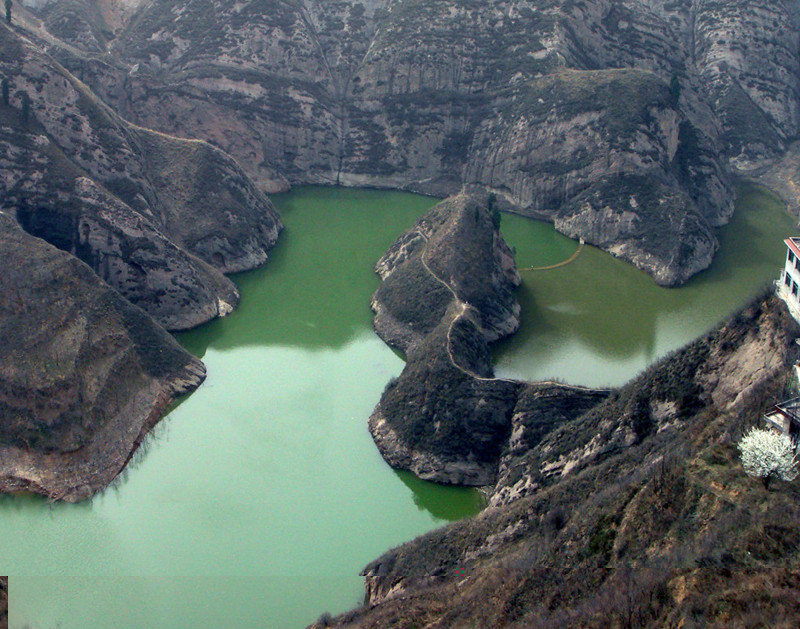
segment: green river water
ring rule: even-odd
[[[305,626],[326,610],[336,614],[360,603],[363,593],[361,567],[387,549],[446,522],[476,513],[482,504],[478,491],[430,485],[386,467],[366,431],[366,421],[387,380],[401,371],[403,362],[372,333],[369,300],[378,283],[371,267],[391,242],[436,200],[402,193],[305,187],[274,199],[288,226],[267,268],[236,277],[244,298],[237,313],[179,337],[208,367],[208,381],[163,420],[116,484],[85,505],[53,505],[34,497],[0,497],[0,571],[11,576],[11,628],[276,628]],[[497,375],[531,378],[557,378],[581,384],[620,384],[658,357],[692,339],[732,311],[777,275],[783,258],[782,238],[794,231],[793,222],[772,197],[754,187],[742,188],[737,216],[720,234],[722,249],[711,269],[680,289],[661,289],[638,270],[588,246],[571,265],[551,271],[526,273],[519,296],[524,308],[521,332],[496,348]],[[518,252],[518,265],[547,265],[569,257],[577,245],[544,224],[504,215],[502,232]]]

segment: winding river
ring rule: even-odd
[[[383,463],[366,430],[366,420],[388,379],[401,371],[403,362],[372,333],[369,300],[378,283],[371,266],[396,237],[436,201],[404,193],[302,187],[274,199],[288,226],[267,268],[236,277],[244,298],[236,314],[179,337],[182,343],[206,362],[209,374],[206,384],[171,410],[114,486],[85,505],[53,505],[34,497],[0,497],[0,559],[10,582],[12,628],[289,627],[305,626],[327,610],[334,614],[359,604],[364,589],[359,569],[386,549],[451,520],[474,514],[482,507],[478,491],[435,486],[392,471]],[[581,384],[620,384],[658,357],[705,331],[776,276],[783,257],[782,239],[793,231],[793,223],[773,197],[750,185],[741,189],[737,216],[721,233],[722,248],[712,268],[680,289],[661,289],[641,272],[589,246],[571,264],[551,271],[525,273],[520,294],[524,317],[521,332],[495,349],[498,375],[527,378],[557,378]],[[522,266],[544,266],[570,257],[577,246],[547,225],[505,215],[502,227]]]

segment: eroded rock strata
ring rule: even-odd
[[[324,624],[339,627],[447,627],[660,626],[748,627],[754,622],[796,625],[800,617],[797,596],[800,568],[796,522],[799,517],[800,484],[784,482],[767,492],[760,481],[744,475],[735,445],[741,436],[782,393],[799,353],[795,342],[800,330],[779,299],[761,298],[712,332],[661,361],[604,400],[565,420],[543,425],[529,445],[523,435],[532,428],[529,422],[503,457],[502,472],[490,495],[490,506],[479,515],[428,534],[384,554],[365,568],[367,605]]]
[[[206,376],[203,364],[184,350],[162,327],[99,279],[89,267],[75,257],[23,232],[11,218],[0,212],[0,339],[0,433],[0,492],[28,491],[67,501],[84,500],[105,486],[118,474],[149,431],[176,397],[197,387]]]
[[[0,104],[0,208],[15,216],[25,230],[80,258],[113,287],[169,329],[187,329],[229,312],[238,302],[238,290],[222,273],[251,269],[264,263],[282,225],[269,201],[230,157],[205,142],[180,139],[128,124],[92,94],[87,87],[26,38],[3,24],[0,28],[0,74],[9,83],[9,105]]]
[[[332,183],[399,188],[446,196],[468,185],[492,190],[515,211],[553,221],[558,229],[634,262],[664,284],[677,284],[708,265],[718,244],[711,228],[726,223],[734,206],[729,172],[757,169],[779,156],[800,130],[800,16],[790,0],[681,1],[539,0],[485,2],[393,0],[283,1],[182,0],[178,2],[43,0],[20,18],[34,36],[118,112],[144,126],[187,137],[204,137],[235,156],[264,190],[284,190],[289,183]]]
[[[389,383],[369,421],[370,430],[384,458],[395,468],[407,469],[424,479],[446,483],[483,486],[495,483],[502,452],[520,441],[532,442],[549,412],[561,418],[556,400],[572,400],[573,411],[587,400],[598,401],[605,393],[556,384],[531,385],[494,377],[488,344],[514,332],[519,324],[519,308],[512,291],[520,281],[511,253],[500,235],[487,202],[463,194],[441,202],[398,239],[375,266],[383,281],[373,299],[376,331],[386,342],[406,353],[407,362],[401,376]],[[526,422],[533,413],[532,424],[540,426],[526,431]],[[536,414],[532,409],[538,405],[550,410]]]

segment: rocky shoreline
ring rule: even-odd
[[[369,420],[370,431],[384,459],[394,468],[409,470],[421,478],[442,483],[479,486],[494,486],[502,469],[503,452],[512,451],[523,437],[530,444],[550,413],[562,419],[609,393],[557,384],[531,384],[494,377],[488,345],[514,332],[519,324],[519,306],[512,291],[521,282],[510,251],[499,232],[498,216],[487,199],[463,194],[443,201],[400,236],[375,266],[383,283],[373,297],[374,329],[384,341],[406,353],[406,364],[400,376],[389,383]],[[527,423],[538,426],[526,431]]]
[[[496,483],[490,488],[489,505],[478,516],[448,525],[389,551],[364,568],[366,605],[313,627],[401,628],[410,626],[481,627],[621,626],[632,617],[636,626],[691,625],[745,627],[752,620],[794,624],[800,615],[796,602],[798,556],[796,532],[786,523],[799,516],[797,483],[785,483],[769,492],[742,472],[735,443],[784,389],[798,355],[795,341],[800,330],[780,300],[770,295],[758,299],[704,337],[656,363],[631,382],[612,392],[567,391],[562,385],[529,384],[519,397],[512,435],[503,454]],[[756,617],[751,614],[754,595],[760,600]]]

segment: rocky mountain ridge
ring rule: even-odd
[[[204,142],[182,140],[128,124],[95,97],[84,85],[31,42],[3,25],[0,29],[0,74],[9,82],[9,106],[0,105],[3,124],[0,135],[3,147],[0,208],[13,213],[28,232],[78,256],[107,282],[170,329],[188,329],[231,310],[238,302],[238,292],[222,272],[242,271],[264,263],[282,224],[267,198],[255,188],[232,159]]]
[[[374,326],[382,340],[406,353],[406,364],[400,376],[389,383],[369,421],[370,430],[384,458],[395,468],[409,469],[424,479],[457,484],[486,485],[494,478],[499,450],[509,431],[511,406],[517,383],[494,379],[488,343],[508,335],[519,327],[519,307],[512,290],[520,281],[510,252],[485,205],[463,194],[438,204],[395,242],[375,266],[383,282],[373,298]]]
[[[0,322],[0,492],[38,492],[50,498],[74,501],[88,498],[112,481],[175,398],[196,388],[206,376],[203,364],[184,351],[164,329],[185,330],[229,313],[239,301],[238,289],[223,273],[246,270],[264,264],[282,226],[273,206],[229,155],[203,141],[180,139],[128,123],[101,101],[82,82],[41,49],[21,28],[0,23],[0,77],[3,87],[0,108],[0,255],[3,318]]]
[[[331,183],[399,188],[446,196],[470,185],[492,190],[514,211],[553,221],[558,229],[628,259],[665,284],[678,284],[709,264],[717,245],[712,228],[725,223],[733,210],[730,173],[760,167],[779,156],[797,135],[800,118],[800,49],[797,12],[788,0],[712,2],[708,0],[575,1],[509,0],[494,2],[391,0],[329,2],[277,0],[238,2],[195,0],[167,3],[136,0],[119,9],[105,0],[60,0],[38,3],[31,24],[49,50],[119,112],[138,123],[170,133],[208,139],[236,157],[265,191],[283,189],[290,183]]]

